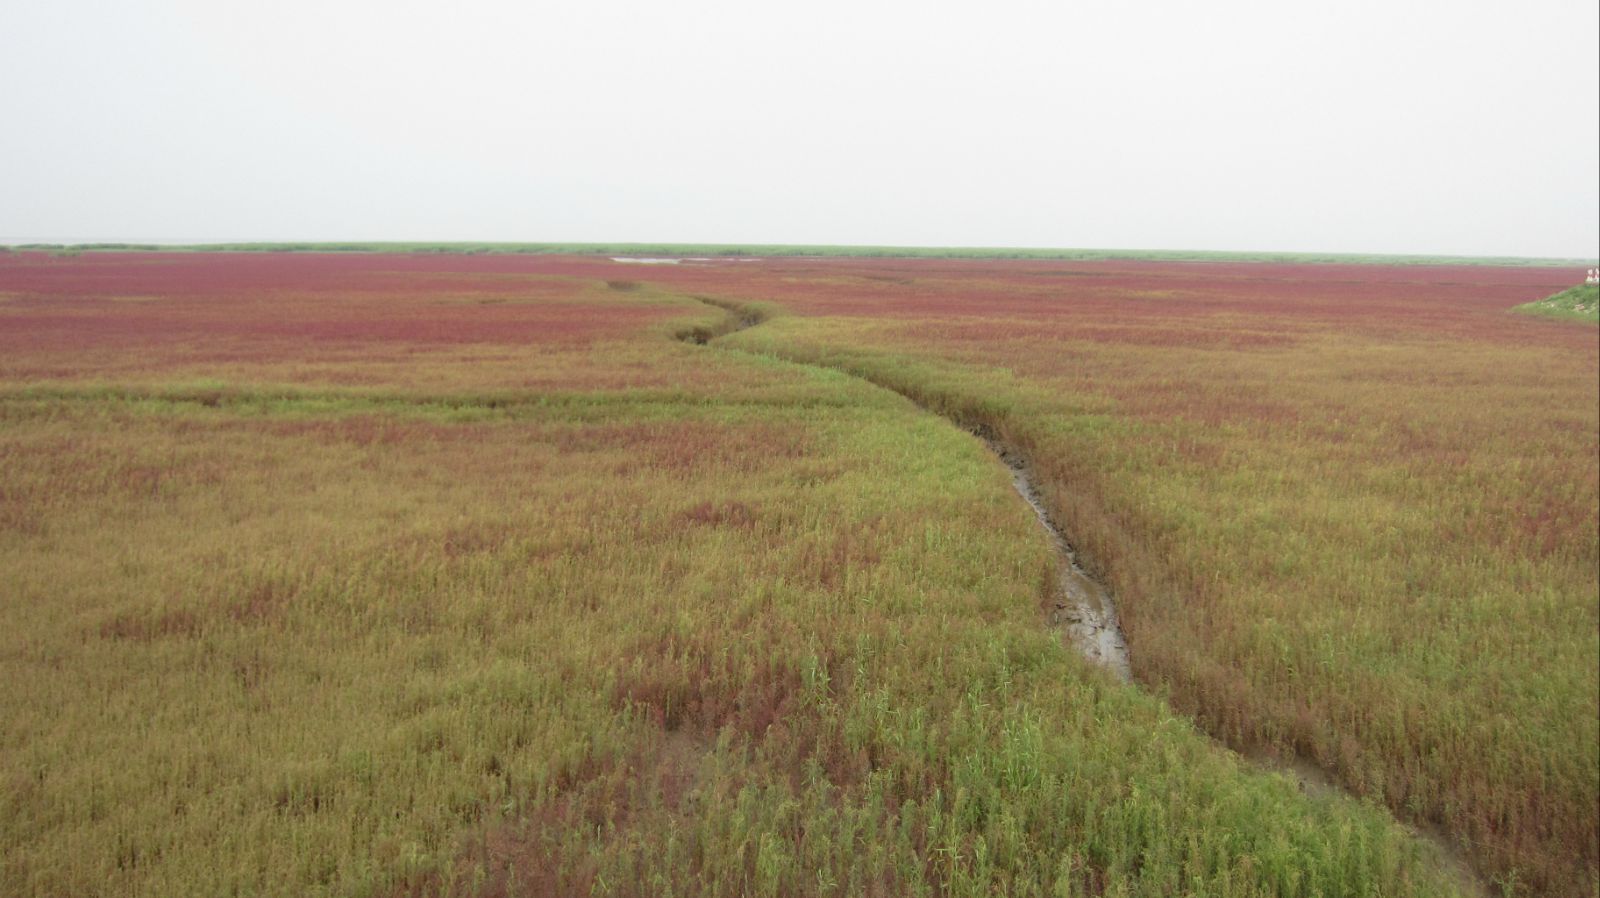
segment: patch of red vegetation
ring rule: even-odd
[[[435,350],[479,346],[578,348],[635,335],[654,322],[680,313],[667,306],[625,301],[609,295],[598,281],[574,281],[568,274],[580,267],[561,260],[432,256],[197,254],[93,254],[65,259],[26,253],[0,255],[0,356],[8,360],[6,375],[17,377],[69,376],[87,358],[125,366],[169,358],[187,363],[341,361],[387,355],[390,361]]]
[[[920,333],[948,328],[977,340],[1048,338],[1137,345],[1211,345],[1229,349],[1283,345],[1300,333],[1329,329],[1429,337],[1445,334],[1503,342],[1583,341],[1584,335],[1504,313],[1513,306],[1541,298],[1581,280],[1582,270],[1565,268],[1115,261],[1057,262],[997,260],[789,259],[742,265],[681,265],[648,272],[651,281],[726,298],[768,300],[796,313],[914,322]]]
[[[754,525],[756,518],[756,511],[744,502],[731,502],[715,503],[705,500],[682,514],[682,521],[693,526],[749,528]]]

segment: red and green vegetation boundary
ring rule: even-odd
[[[1516,307],[1516,311],[1593,323],[1600,322],[1600,285],[1577,285],[1537,301]]]

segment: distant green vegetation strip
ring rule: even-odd
[[[1541,300],[1515,307],[1514,311],[1595,323],[1600,323],[1600,285],[1579,285]]]
[[[898,246],[633,243],[414,242],[257,242],[173,245],[133,243],[23,244],[0,248],[24,251],[301,252],[488,254],[579,254],[677,257],[803,257],[1027,259],[1081,261],[1120,259],[1158,261],[1392,264],[1417,265],[1468,265],[1582,267],[1594,264],[1592,259],[1492,256],[1406,255],[1236,251],[1093,249],[998,247],[922,247]]]

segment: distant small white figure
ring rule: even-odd
[[[1600,269],[1592,268],[1587,271],[1585,284],[1590,285],[1600,284]]]

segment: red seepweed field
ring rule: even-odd
[[[19,894],[434,893],[731,894],[1593,894],[1600,880],[1600,533],[1600,341],[1593,326],[1509,312],[1573,284],[1582,270],[1473,266],[802,258],[625,264],[599,258],[528,255],[109,253],[0,253],[0,666],[2,891]],[[1050,512],[1085,565],[1115,593],[1135,682],[1121,686],[1082,660],[1038,612],[1051,599],[1051,549],[974,428],[1026,459]],[[1310,794],[1229,750],[1323,770],[1338,789]],[[1459,871],[1413,830],[1435,831],[1474,872]]]

